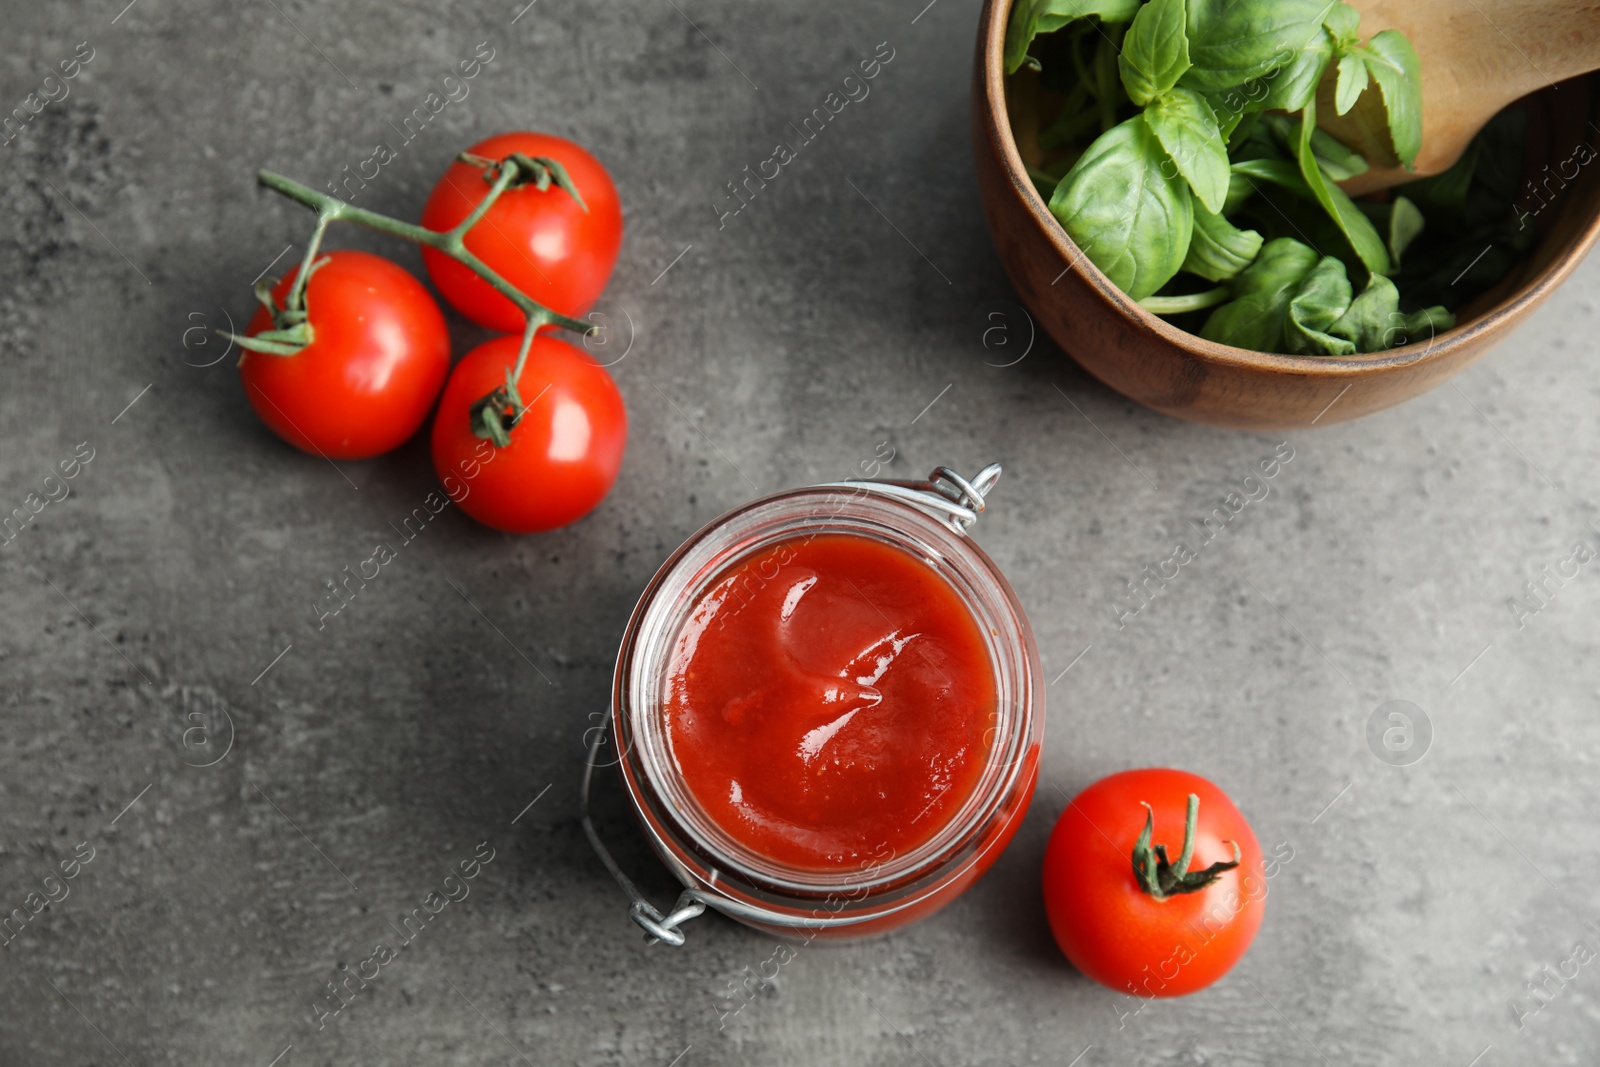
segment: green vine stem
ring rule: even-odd
[[[435,231],[352,205],[268,170],[258,172],[259,184],[316,211],[318,219],[294,284],[281,309],[274,306],[269,288],[258,287],[257,294],[273,315],[275,329],[248,339],[227,335],[245,349],[289,357],[313,339],[305,303],[306,283],[318,264],[316,257],[329,224],[348,221],[443,252],[462,263],[521,310],[527,319],[517,358],[507,373],[506,384],[480,400],[472,409],[475,433],[502,448],[510,443],[509,431],[527,412],[515,385],[522,375],[537,330],[550,324],[588,336],[598,327],[556,312],[523,293],[486,264],[465,245],[465,237],[507,189],[519,184],[532,184],[542,190],[556,183],[587,211],[587,206],[559,163],[545,158],[533,159],[519,153],[498,162],[462,152],[460,161],[484,168],[485,181],[491,181],[491,189],[469,215],[449,231]]]
[[[1184,842],[1176,865],[1169,862],[1165,845],[1151,845],[1153,830],[1153,810],[1148,803],[1141,802],[1147,811],[1146,823],[1132,851],[1132,860],[1135,876],[1142,889],[1158,901],[1164,901],[1173,895],[1197,892],[1215,883],[1223,873],[1240,866],[1241,854],[1238,844],[1230,840],[1234,860],[1215,863],[1201,871],[1188,871],[1193,854],[1199,803],[1198,795],[1190,793],[1187,799]]]
[[[1228,301],[1231,297],[1231,290],[1224,285],[1204,292],[1178,296],[1153,296],[1137,301],[1144,309],[1158,315],[1171,315],[1208,308]]]

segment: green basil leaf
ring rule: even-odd
[[[1132,102],[1143,107],[1173,87],[1190,65],[1186,32],[1186,0],[1150,0],[1136,14],[1124,40],[1118,62],[1122,81]]]
[[[1335,113],[1341,116],[1348,113],[1369,83],[1369,74],[1365,60],[1360,54],[1349,53],[1342,56],[1338,63],[1335,102]]]
[[[1404,251],[1423,231],[1425,224],[1424,216],[1414,203],[1405,196],[1397,196],[1393,202],[1389,216],[1387,246],[1396,269],[1400,268]]]
[[[1455,316],[1442,306],[1431,306],[1404,316],[1403,327],[1404,337],[1394,340],[1390,347],[1395,347],[1421,339],[1425,335],[1430,342],[1436,334],[1452,328],[1456,321]]]
[[[1310,199],[1314,197],[1301,174],[1297,164],[1287,160],[1268,158],[1250,158],[1233,162],[1230,169],[1236,174],[1249,181],[1263,181],[1273,184]]]
[[[1239,275],[1233,283],[1235,298],[1212,312],[1201,331],[1201,336],[1216,342],[1264,352],[1276,351],[1280,344],[1290,299],[1302,280],[1321,259],[1313,249],[1291,238],[1280,238],[1267,243],[1254,263]]]
[[[1245,117],[1242,112],[1232,112],[1220,111],[1213,104],[1212,109],[1218,121],[1218,131],[1225,144],[1225,149],[1233,134]]]
[[[1182,269],[1214,282],[1218,282],[1233,278],[1253,263],[1262,248],[1263,238],[1257,231],[1237,229],[1223,216],[1197,207],[1194,213],[1193,235]]]
[[[1523,196],[1523,173],[1526,157],[1524,149],[1529,135],[1530,113],[1520,108],[1507,108],[1488,122],[1474,140],[1481,148],[1471,180],[1466,206],[1469,217],[1477,218],[1502,209],[1502,205],[1510,205]],[[1578,141],[1572,158],[1582,167],[1593,156],[1593,149],[1584,141]],[[1586,159],[1576,159],[1580,151],[1587,153]]]
[[[1302,115],[1298,151],[1299,168],[1308,188],[1345,235],[1356,254],[1371,273],[1387,274],[1391,269],[1387,248],[1372,223],[1355,205],[1348,195],[1325,177],[1312,149],[1312,134],[1315,129],[1316,109],[1313,101],[1306,106]]]
[[[1169,160],[1142,113],[1118,125],[1096,139],[1063,180],[1050,201],[1050,210],[1089,259],[1130,298],[1137,300],[1154,294],[1180,269],[1188,251],[1193,227],[1193,207],[1188,185],[1176,174],[1168,175]]]
[[[1004,51],[1006,73],[1015,73],[1023,64],[1033,40],[1038,34],[1053,32],[1078,19],[1097,15],[1103,23],[1120,23],[1132,20],[1141,6],[1141,0],[1017,0],[1008,23]]]
[[[1365,65],[1381,90],[1387,114],[1389,134],[1396,154],[1403,166],[1411,167],[1421,146],[1422,130],[1422,106],[1419,61],[1412,46],[1403,34],[1395,30],[1385,30],[1375,35],[1365,46]]]
[[[1398,186],[1408,199],[1412,200],[1426,216],[1451,228],[1465,225],[1468,193],[1473,184],[1483,143],[1480,135],[1447,171]]]
[[[1216,119],[1221,137],[1227,142],[1243,120],[1246,113],[1243,107],[1238,105],[1238,101],[1230,99],[1228,93],[1218,93],[1214,94],[1203,94]]]
[[[1335,3],[1323,19],[1323,24],[1334,38],[1336,45],[1353,44],[1357,38],[1360,19],[1360,13],[1347,3]]]
[[[1189,0],[1187,39],[1192,64],[1179,83],[1202,92],[1217,92],[1262,78],[1290,63],[1319,37],[1327,37],[1321,22],[1331,6],[1329,0]]]
[[[1244,114],[1234,128],[1228,139],[1228,146],[1230,153],[1234,152],[1242,145],[1247,142],[1254,132],[1260,117],[1260,112],[1249,112]]]
[[[1386,350],[1389,346],[1390,330],[1403,329],[1404,321],[1398,310],[1399,298],[1395,284],[1384,275],[1370,275],[1366,287],[1353,300],[1343,315],[1326,330],[1330,335],[1344,339],[1353,344],[1357,352],[1365,353]]]
[[[1294,157],[1296,131],[1292,121],[1287,116],[1258,114],[1252,116],[1251,128],[1239,144],[1232,147],[1231,154],[1235,162],[1244,160],[1265,159],[1289,160]]]
[[[1326,175],[1335,181],[1342,181],[1367,171],[1369,166],[1365,158],[1358,152],[1348,147],[1323,130],[1313,126],[1311,136],[1312,153]],[[1282,152],[1283,158],[1295,158],[1298,154],[1298,143],[1302,129],[1301,121],[1285,115],[1274,114],[1262,116],[1261,126],[1272,135]],[[1257,150],[1250,153],[1258,157],[1264,153]]]
[[[1262,110],[1298,111],[1315,97],[1316,89],[1333,54],[1332,42],[1326,30],[1319,25],[1297,51],[1265,78],[1269,90],[1261,103]]]
[[[1328,329],[1345,314],[1352,302],[1352,289],[1343,263],[1332,257],[1323,257],[1302,280],[1289,301],[1284,327],[1284,346],[1290,354],[1315,355],[1353,355],[1357,348],[1349,340],[1329,334]]]
[[[1359,153],[1346,146],[1320,128],[1313,128],[1311,139],[1312,152],[1325,173],[1335,181],[1342,181],[1366,172],[1370,168],[1367,160]]]
[[[1255,193],[1256,188],[1246,175],[1235,172],[1230,166],[1230,177],[1227,197],[1224,203],[1222,215],[1231,215],[1238,211]]]
[[[1356,252],[1351,232],[1363,234],[1363,246],[1369,255],[1377,255],[1387,262],[1387,250],[1374,225],[1354,202],[1335,185],[1324,181],[1325,190],[1338,209],[1338,214],[1330,213],[1311,189],[1297,164],[1275,159],[1248,159],[1235,162],[1231,168],[1237,176],[1252,183],[1260,193],[1259,183],[1271,184],[1289,191],[1310,209],[1306,213],[1296,209],[1298,205],[1273,203],[1270,197],[1265,198],[1272,211],[1257,211],[1258,221],[1269,222],[1268,232],[1275,228],[1280,236],[1288,236],[1282,231],[1285,226],[1298,238],[1319,250],[1345,259],[1349,269],[1371,270],[1364,258]]]
[[[1187,180],[1195,195],[1209,212],[1222,212],[1228,190],[1230,174],[1227,150],[1219,131],[1214,114],[1204,98],[1192,90],[1176,88],[1156,99],[1144,112],[1144,118],[1180,174]]]

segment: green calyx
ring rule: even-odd
[[[254,287],[254,295],[271,316],[273,328],[252,336],[240,336],[223,330],[213,330],[217,334],[233,341],[244,350],[284,357],[293,356],[315,340],[315,334],[305,302],[305,287],[310,275],[330,261],[325,257],[311,263],[291,291],[283,308],[277,305],[272,293],[276,280],[258,280]]]
[[[521,364],[520,360],[516,368],[507,368],[505,384],[474,403],[470,409],[471,423],[475,437],[489,441],[497,447],[507,447],[511,443],[509,433],[526,413],[529,406],[523,403],[517,385],[516,374],[520,372]]]
[[[1146,823],[1132,851],[1132,863],[1135,875],[1142,889],[1159,902],[1173,895],[1197,892],[1215,883],[1222,874],[1239,866],[1242,856],[1236,842],[1227,842],[1233,848],[1233,861],[1215,863],[1200,871],[1188,871],[1192,859],[1199,804],[1199,797],[1192,793],[1188,795],[1183,847],[1176,864],[1169,862],[1165,845],[1151,845],[1153,830],[1153,810],[1148,803],[1141,802],[1147,810]]]
[[[590,210],[562,164],[551,157],[531,157],[519,151],[501,160],[497,160],[463,151],[457,157],[460,162],[482,169],[484,182],[493,185],[507,164],[514,164],[513,175],[509,188],[517,188],[532,185],[540,191],[547,191],[553,183],[572,197],[586,214]]]

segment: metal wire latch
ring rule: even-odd
[[[936,514],[964,532],[985,509],[985,497],[1002,476],[1002,466],[996,462],[983,467],[970,482],[948,466],[938,466],[925,481],[877,480],[849,480],[832,483],[824,483],[823,487],[838,487],[876,493],[904,501]]]

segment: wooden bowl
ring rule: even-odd
[[[1168,415],[1213,425],[1250,429],[1285,429],[1350,420],[1396,405],[1446,381],[1507,337],[1569,274],[1600,235],[1600,166],[1585,166],[1532,222],[1541,234],[1535,249],[1504,281],[1457,311],[1459,325],[1430,339],[1380,353],[1334,358],[1267,354],[1214,343],[1174,327],[1127,297],[1083,255],[1052,214],[1028,176],[1009,122],[1002,47],[1012,0],[985,0],[975,56],[972,120],[978,184],[987,224],[1002,263],[1025,304],[1054,340],[1100,381],[1124,395]],[[1535,94],[1517,103],[1531,114],[1527,175],[1539,174],[1548,162],[1553,172],[1581,141],[1600,146],[1588,123],[1600,126],[1593,74]]]

